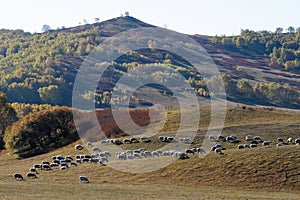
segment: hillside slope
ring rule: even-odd
[[[142,173],[127,173],[118,171],[110,167],[110,163],[106,166],[102,166],[98,164],[90,163],[80,164],[75,167],[71,167],[65,171],[55,168],[50,171],[41,171],[37,180],[28,180],[25,182],[33,182],[48,183],[51,188],[51,184],[66,184],[71,187],[77,180],[79,175],[84,175],[88,176],[93,184],[101,184],[105,183],[120,184],[155,185],[164,185],[197,188],[205,187],[222,188],[234,191],[238,189],[242,191],[249,189],[253,190],[274,191],[290,191],[297,192],[300,188],[300,158],[299,154],[300,150],[300,146],[292,144],[279,147],[276,146],[276,140],[279,136],[284,138],[285,140],[290,137],[295,138],[300,137],[299,120],[299,112],[291,112],[263,109],[245,109],[237,107],[232,109],[228,114],[226,124],[222,134],[226,136],[235,134],[242,143],[247,143],[244,139],[246,135],[258,135],[265,140],[269,140],[272,142],[270,147],[264,147],[260,144],[258,148],[252,149],[237,149],[237,144],[225,142],[220,142],[226,149],[222,156],[211,151],[205,158],[200,158],[197,154],[188,156],[191,158],[184,160],[177,160],[168,166],[152,172]],[[53,155],[69,155],[74,156],[78,154],[88,154],[87,148],[82,151],[75,150],[73,144],[49,153],[21,160],[16,159],[5,151],[1,151],[0,162],[0,180],[7,180],[9,184],[14,184],[11,180],[11,175],[16,172],[25,174],[30,167],[35,163],[39,163],[43,160],[50,161]],[[125,144],[118,146],[125,150],[132,149],[145,148],[150,151],[158,149],[165,145],[157,140],[157,135],[150,138],[153,141],[149,143]],[[205,130],[204,128],[199,130],[199,135],[197,135],[191,147],[199,147],[202,142],[202,134]],[[176,125],[166,125],[167,128],[160,134],[173,136],[174,131],[171,131]],[[126,161],[118,161],[120,165],[135,164],[139,164],[128,160]],[[169,117],[177,118],[177,109],[169,112]],[[270,116],[269,120],[262,121],[266,116]],[[208,113],[204,109],[203,113]],[[245,125],[243,121],[248,121]],[[81,143],[79,140],[76,144]],[[202,121],[205,123],[206,119]]]
[[[107,38],[124,31],[132,29],[153,26],[132,17],[119,17],[107,21],[58,30],[53,30],[40,34],[32,34],[17,30],[0,30],[0,58],[1,76],[0,88],[8,97],[11,102],[36,103],[48,103],[54,105],[64,105],[71,106],[73,85],[77,72],[87,55],[98,45]],[[239,48],[233,45],[225,45],[220,42],[213,42],[213,37],[197,35],[191,36],[207,51],[222,73],[229,75],[223,79],[230,82],[225,83],[228,97],[230,101],[252,104],[272,105],[282,107],[299,108],[299,94],[300,86],[299,79],[300,75],[298,70],[289,70],[278,64],[271,64],[270,56],[261,52],[260,48],[254,48],[250,49],[243,46]],[[128,70],[143,64],[151,66],[156,63],[164,64],[171,67],[182,74],[195,88],[196,94],[200,97],[208,98],[210,94],[205,83],[199,73],[194,73],[193,68],[179,55],[162,50],[141,49],[122,56],[110,65],[112,70],[108,74],[103,89],[97,91],[101,100],[96,101],[98,107],[107,107],[110,103],[109,97],[115,82]],[[287,35],[283,34],[277,40],[275,36],[272,42],[279,42],[285,37],[297,44],[298,33]],[[251,33],[263,44],[265,38],[258,33]],[[282,42],[283,51],[291,47]],[[237,38],[225,37],[226,40],[235,41]],[[164,89],[157,87],[161,93],[168,92]],[[246,81],[246,85],[239,85],[241,80]],[[138,101],[132,104],[140,105]],[[84,98],[88,98],[88,92]],[[275,34],[269,33],[270,37]]]

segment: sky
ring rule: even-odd
[[[290,26],[300,27],[300,0],[83,0],[53,0],[49,1],[45,0],[2,0],[0,8],[0,28],[13,29],[21,29],[31,32],[41,32],[43,24],[47,24],[54,29],[61,26],[70,27],[79,25],[85,19],[93,23],[96,16],[102,21],[113,18],[118,17],[128,11],[130,15],[145,22],[158,26],[163,27],[183,33],[207,35],[235,35],[239,34],[241,29],[248,29],[257,31],[262,30],[274,31],[278,27],[286,28]]]

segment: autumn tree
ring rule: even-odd
[[[58,107],[50,109],[44,110],[36,113],[30,114],[24,117],[17,122],[13,124],[7,128],[5,134],[4,139],[7,149],[11,150],[15,153],[21,157],[27,157],[44,153],[48,152],[55,149],[69,144],[79,139],[74,123],[73,118],[72,109],[65,107]]]
[[[5,94],[0,92],[0,150],[4,148],[3,135],[4,137],[5,130],[8,126],[17,120],[17,115],[15,111],[8,102]]]

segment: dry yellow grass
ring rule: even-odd
[[[74,144],[68,146],[49,153],[21,160],[17,159],[6,151],[2,151],[0,155],[0,189],[1,199],[113,199],[300,199],[300,146],[291,145],[282,147],[278,147],[262,148],[237,150],[236,144],[222,143],[227,149],[224,155],[217,155],[213,152],[209,153],[205,158],[201,159],[196,155],[192,155],[188,160],[177,160],[168,166],[153,172],[136,174],[121,172],[106,166],[101,166],[97,164],[82,164],[76,167],[72,167],[64,171],[56,169],[38,174],[38,179],[27,179],[23,181],[13,180],[12,174],[18,172],[24,175],[31,166],[44,160],[50,160],[52,155],[73,155],[87,153],[86,149],[81,153],[74,149]],[[255,109],[231,108],[228,112],[223,135],[234,134],[243,139],[246,134],[260,135],[267,140],[271,138],[274,143],[277,136],[290,137],[300,137],[300,114],[296,112],[279,111],[263,109]],[[157,149],[163,145],[157,141],[157,136],[152,138],[153,142],[145,144],[146,143],[120,145],[125,149],[132,149],[143,147],[152,150]],[[209,109],[203,109],[199,135],[195,138],[196,146],[200,146],[206,125],[209,120]],[[173,124],[171,119],[178,119],[179,110],[169,110],[169,120],[164,128],[166,130],[176,130],[179,122]],[[80,184],[79,179],[80,174],[89,177],[91,184]],[[170,135],[175,133],[170,131]]]

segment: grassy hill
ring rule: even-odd
[[[6,151],[1,151],[0,158],[0,192],[7,198],[19,199],[18,194],[23,193],[22,198],[29,198],[38,197],[43,199],[47,193],[51,198],[62,196],[67,199],[73,197],[77,199],[90,195],[92,199],[100,196],[106,199],[112,198],[127,199],[138,199],[142,197],[146,199],[167,199],[171,197],[177,199],[187,198],[192,199],[222,198],[229,199],[238,199],[242,198],[253,199],[257,198],[270,199],[299,199],[300,179],[299,171],[300,167],[300,146],[290,145],[276,147],[276,138],[280,136],[286,139],[290,137],[295,138],[300,137],[300,113],[295,111],[253,107],[230,107],[227,113],[225,125],[222,135],[235,135],[245,144],[245,135],[259,135],[265,140],[272,140],[271,147],[264,147],[260,146],[256,149],[237,149],[237,144],[225,142],[220,142],[226,149],[222,155],[211,152],[205,157],[200,159],[197,155],[191,155],[189,159],[183,160],[177,160],[168,166],[152,172],[142,173],[128,173],[117,171],[109,166],[101,166],[97,164],[81,164],[63,171],[58,169],[54,169],[50,171],[41,171],[38,175],[38,179],[27,179],[19,182],[12,179],[12,174],[17,172],[24,174],[35,163],[39,163],[44,160],[50,161],[53,155],[74,155],[89,153],[86,149],[79,151],[74,149],[74,145],[83,142],[79,141],[74,144],[61,148],[49,153],[25,159],[19,160]],[[168,111],[168,118],[161,135],[173,135],[178,126],[178,117],[179,111],[174,109]],[[145,148],[151,150],[157,149],[165,145],[157,140],[157,134],[151,138],[152,142],[148,143],[126,144],[119,146],[123,149]],[[194,141],[193,147],[199,147],[202,142],[202,136],[209,121],[209,109],[201,108],[203,118],[201,119],[199,132]],[[90,184],[80,184],[78,178],[81,175],[89,176]],[[121,161],[122,165],[130,164],[130,161]],[[32,192],[26,192],[30,188]]]
[[[107,38],[111,37],[118,33],[131,29],[145,27],[155,27],[132,17],[119,17],[107,21],[58,30],[53,30],[39,34],[26,33],[21,30],[0,30],[0,63],[1,73],[0,90],[6,94],[10,102],[15,102],[41,104],[64,105],[71,106],[72,90],[77,71],[88,54],[98,45]],[[297,60],[299,41],[298,32],[286,34],[270,33],[266,34],[251,32],[242,32],[240,36],[234,37],[214,37],[198,35],[190,35],[207,51],[219,68],[223,75],[227,74],[228,85],[227,89],[228,100],[250,104],[270,105],[282,107],[299,108],[299,95],[296,91],[300,91],[299,70],[285,67],[288,57],[277,53],[284,59],[282,63],[273,64],[281,57],[274,58],[269,56],[271,52],[265,46],[270,47],[276,43],[277,47],[293,54],[292,58]],[[129,68],[137,67],[141,64],[149,64],[150,67],[156,63],[162,63],[171,67],[182,74],[196,88],[196,94],[200,97],[208,98],[210,94],[200,74],[194,73],[193,68],[179,55],[161,50],[141,49],[122,56],[110,65],[112,71],[106,75],[111,78],[102,83],[102,88],[97,91],[100,99],[96,101],[98,107],[107,107],[110,103],[110,94],[115,83]],[[147,97],[134,101],[132,105],[148,105]],[[244,81],[253,88],[245,91],[239,81]],[[169,92],[165,89],[155,86],[151,86],[163,94]],[[244,45],[237,45],[239,40],[244,40]],[[89,99],[88,92],[84,98]],[[223,40],[230,41],[227,45]],[[251,38],[249,41],[243,38]]]

